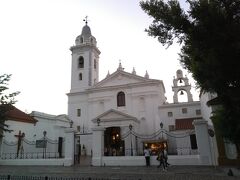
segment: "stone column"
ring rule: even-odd
[[[92,157],[92,165],[95,166],[102,166],[102,158],[104,151],[104,134],[105,128],[100,126],[98,126],[93,128],[92,129],[93,133],[93,137],[92,152],[93,152]]]
[[[195,130],[197,142],[198,150],[200,156],[200,160],[202,165],[213,165],[213,163],[211,149],[209,137],[208,130],[208,125],[206,120],[194,120],[193,123],[194,127],[195,125]]]
[[[74,144],[74,129],[72,128],[66,128],[65,131],[65,161],[64,165],[69,166],[73,165],[74,163],[74,147],[75,149]]]

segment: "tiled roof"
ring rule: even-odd
[[[200,117],[196,117],[194,118],[190,118],[176,119],[175,124],[175,130],[181,130],[194,129],[193,123],[192,125],[193,120],[199,119],[203,119]]]
[[[7,113],[6,111],[6,116],[7,120],[20,121],[20,122],[31,123],[35,124],[38,121],[31,116],[25,113],[13,106],[11,106],[11,108]]]

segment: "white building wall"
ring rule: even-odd
[[[207,120],[209,125],[211,125],[212,127],[213,124],[210,118],[212,114],[212,110],[213,111],[212,107],[207,105],[207,102],[212,99],[216,97],[216,95],[208,93],[202,93],[200,97],[200,101],[201,105],[202,115],[203,119]]]
[[[36,145],[33,145],[26,143],[28,141],[35,142],[38,140],[42,139],[44,137],[43,132],[45,131],[47,132],[46,137],[51,140],[55,141],[57,143],[48,143],[47,146],[47,152],[57,152],[58,150],[58,138],[61,137],[65,138],[65,134],[64,129],[69,126],[69,121],[67,120],[65,115],[56,116],[38,112],[34,111],[30,114],[38,121],[36,124],[21,122],[17,121],[7,120],[6,123],[9,127],[10,130],[14,130],[11,132],[5,132],[4,134],[4,138],[3,138],[8,144],[11,143],[17,144],[15,143],[19,140],[18,139],[15,135],[19,135],[19,130],[20,132],[25,134],[24,138],[26,141],[24,144],[23,142],[24,153],[31,152],[31,153],[42,152],[42,148],[36,148]],[[2,146],[2,153],[16,153],[17,151],[17,145],[11,146],[9,146],[3,143]],[[64,151],[64,146],[63,148],[63,153]]]
[[[206,93],[202,93],[200,96],[200,101],[201,105],[202,115],[203,119],[206,120],[210,128],[214,130],[213,124],[211,119],[210,118],[212,114],[213,109],[212,108],[212,107],[207,105],[207,102],[212,99],[218,96],[216,94]],[[217,160],[219,155],[218,152],[217,145],[216,136],[212,137],[209,137],[210,141],[211,151],[211,155],[213,164],[216,165],[218,164]],[[228,149],[235,149],[233,148],[226,148],[225,146],[225,150],[228,151]]]
[[[63,137],[64,135],[64,127],[69,127],[69,122],[64,122],[56,123],[56,121],[52,119],[48,119],[35,117],[38,121],[36,124],[36,125],[30,123],[20,122],[8,120],[6,122],[7,125],[9,125],[9,129],[13,130],[11,133],[7,132],[4,133],[4,139],[6,139],[8,141],[15,141],[18,139],[13,135],[18,135],[19,131],[23,132],[25,133],[25,137],[27,140],[34,141],[42,138],[43,136],[43,131],[46,131],[47,133],[47,137],[53,140],[58,140],[58,137]]]
[[[127,84],[117,88],[118,87],[113,88],[109,87],[108,89],[91,91],[92,90],[72,95],[69,95],[69,118],[73,120],[75,125],[79,125],[79,118],[80,120],[80,125],[82,129],[84,123],[85,129],[90,129],[94,126],[91,120],[110,109],[115,109],[117,110],[135,117],[141,122],[137,129],[141,134],[151,134],[160,128],[155,126],[160,122],[158,111],[158,106],[165,101],[164,93],[164,89],[162,85],[140,86],[133,87],[127,86],[128,82],[124,82],[120,82]],[[125,94],[126,106],[122,107],[117,107],[117,94],[122,90]],[[81,107],[81,117],[77,117],[77,109]],[[86,139],[81,141],[82,143],[87,144],[92,140]],[[92,149],[91,144],[87,145],[88,149]],[[142,101],[142,104],[139,102]]]
[[[198,115],[196,114],[196,110],[201,110],[200,102],[199,101],[195,101],[195,102],[184,103],[172,104],[165,104],[161,106],[159,106],[159,113],[160,119],[163,123],[165,128],[168,130],[169,130],[169,125],[175,125],[175,119],[189,118],[198,117],[202,117],[202,113]],[[182,109],[185,108],[187,108],[187,113],[182,113]],[[171,117],[168,116],[168,112],[172,112],[173,116]]]

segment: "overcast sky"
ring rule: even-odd
[[[139,0],[7,0],[0,2],[0,74],[8,73],[13,75],[9,86],[12,91],[20,91],[21,93],[17,98],[16,107],[29,113],[34,110],[52,114],[62,114],[67,113],[67,98],[66,93],[70,92],[71,56],[71,52],[69,49],[74,43],[77,36],[81,34],[82,27],[86,24],[82,21],[86,15],[89,17],[88,25],[90,26],[93,36],[97,39],[97,45],[101,52],[100,59],[100,80],[106,77],[108,70],[112,73],[117,69],[120,59],[124,70],[131,73],[134,66],[137,74],[137,75],[144,76],[147,69],[150,78],[163,80],[165,87],[168,101],[172,103],[172,81],[177,69],[181,68],[178,55],[180,48],[177,44],[166,49],[156,39],[148,36],[144,29],[150,25],[152,19],[142,11],[139,5]],[[197,100],[197,94],[195,93],[194,99]]]

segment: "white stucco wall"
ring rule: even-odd
[[[6,123],[9,127],[10,130],[14,130],[11,132],[5,132],[4,135],[3,139],[7,141],[9,143],[13,143],[18,141],[18,138],[14,135],[18,135],[20,131],[25,134],[24,138],[28,141],[34,141],[42,139],[44,137],[43,132],[43,131],[47,131],[46,137],[49,139],[57,142],[59,137],[65,137],[65,133],[64,131],[66,127],[69,127],[69,120],[68,120],[66,115],[61,115],[57,116],[39,112],[33,111],[31,114],[38,122],[35,124],[16,121],[11,120],[7,120]],[[30,152],[34,152],[34,153],[43,151],[42,148],[36,148],[35,145],[30,145],[26,143],[24,143],[24,153]],[[8,146],[4,144],[2,144],[2,153],[16,153],[17,151],[17,146]],[[58,144],[54,144],[48,143],[47,146],[47,151],[50,152],[57,152],[58,150]],[[64,145],[63,147],[63,153],[64,151]]]
[[[200,95],[200,99],[202,115],[203,119],[207,121],[209,128],[213,129],[214,131],[214,127],[211,119],[210,118],[212,115],[213,108],[212,107],[207,105],[207,102],[212,99],[218,96],[215,94],[207,93],[203,93]],[[211,149],[212,159],[213,164],[217,165],[218,164],[217,160],[219,155],[218,151],[217,146],[216,136],[209,138]]]
[[[193,118],[198,117],[202,117],[202,113],[199,115],[196,114],[196,110],[201,110],[200,102],[199,101],[195,101],[193,102],[179,103],[173,104],[175,103],[165,104],[159,106],[159,114],[161,122],[163,122],[164,128],[167,130],[169,130],[169,125],[175,125],[175,119]],[[183,108],[187,108],[187,113],[182,113],[182,110]],[[168,116],[168,112],[172,112],[173,116],[171,117]],[[156,126],[159,126],[159,124],[156,124]]]
[[[142,84],[138,85],[129,85],[127,79],[124,81],[113,81],[114,88],[110,83],[106,83],[110,86],[107,89],[104,84],[104,89],[99,88],[99,89],[92,91],[86,91],[79,93],[69,95],[68,108],[69,118],[73,120],[75,125],[81,127],[81,132],[83,127],[86,133],[88,131],[94,126],[91,120],[110,109],[115,109],[117,110],[135,117],[140,121],[140,124],[136,130],[142,134],[151,134],[160,128],[155,124],[159,124],[158,106],[162,104],[165,100],[164,93],[164,88],[160,82],[156,83],[156,82],[149,85]],[[125,93],[126,106],[122,107],[117,107],[117,94],[121,91]],[[77,115],[77,109],[81,109],[81,115],[79,118]],[[82,140],[81,142],[85,144],[90,140]],[[114,126],[114,124],[111,125]]]
[[[213,109],[212,108],[212,107],[207,105],[207,102],[212,99],[216,97],[216,94],[206,93],[202,93],[200,97],[200,101],[201,105],[202,115],[203,119],[207,120],[209,125],[213,125],[213,124],[210,118],[212,114]]]

